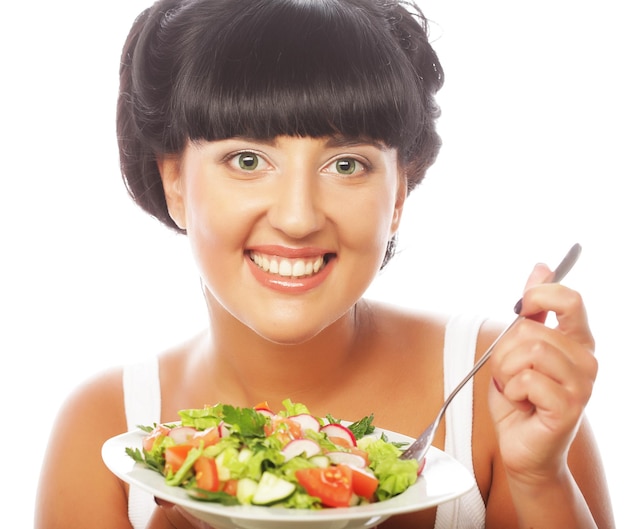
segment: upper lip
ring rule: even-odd
[[[291,259],[300,258],[314,258],[334,253],[327,249],[316,247],[299,247],[301,248],[288,247],[280,245],[261,245],[247,248],[248,253],[252,252]]]

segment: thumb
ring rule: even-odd
[[[547,265],[543,263],[537,263],[534,267],[526,282],[524,289],[524,293],[533,287],[551,280],[553,273]],[[544,311],[543,313],[536,314],[534,315],[528,315],[527,317],[536,321],[545,322],[547,315]],[[514,308],[515,314],[520,314],[522,310],[523,300],[523,296],[517,303]]]
[[[524,291],[525,292],[534,286],[547,282],[553,277],[553,273],[547,265],[543,263],[537,263],[534,267],[527,281],[525,286]]]

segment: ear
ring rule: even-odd
[[[399,171],[396,197],[391,225],[391,235],[394,235],[398,231],[402,215],[404,205],[408,194],[407,179],[404,171]]]
[[[161,178],[169,214],[172,219],[180,229],[184,230],[186,226],[185,206],[183,192],[182,162],[180,156],[168,155],[158,158],[157,163]]]

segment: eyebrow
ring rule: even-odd
[[[330,137],[326,143],[327,147],[349,147],[361,145],[370,145],[380,150],[386,150],[389,148],[385,143],[368,138],[360,137],[352,137],[340,135],[336,135]]]

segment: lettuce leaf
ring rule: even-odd
[[[218,426],[222,421],[222,410],[223,406],[220,403],[214,406],[197,409],[192,409],[180,410],[178,413],[181,419],[181,426],[190,426],[200,430],[204,430],[211,427]]]
[[[222,411],[224,422],[231,426],[232,431],[236,431],[244,437],[264,437],[265,433],[264,428],[267,422],[266,417],[250,408],[239,408],[225,404]]]
[[[295,403],[290,400],[292,399],[285,399],[282,403],[285,409],[279,413],[286,417],[293,416],[303,414],[310,414],[310,412],[306,405],[299,403]]]
[[[367,452],[370,460],[370,466],[379,480],[379,484],[376,494],[377,499],[382,501],[398,494],[405,490],[417,481],[418,462],[414,460],[402,460],[398,459],[401,453],[398,447],[388,443],[383,439],[375,439],[370,437],[359,440],[357,444],[359,448]]]

